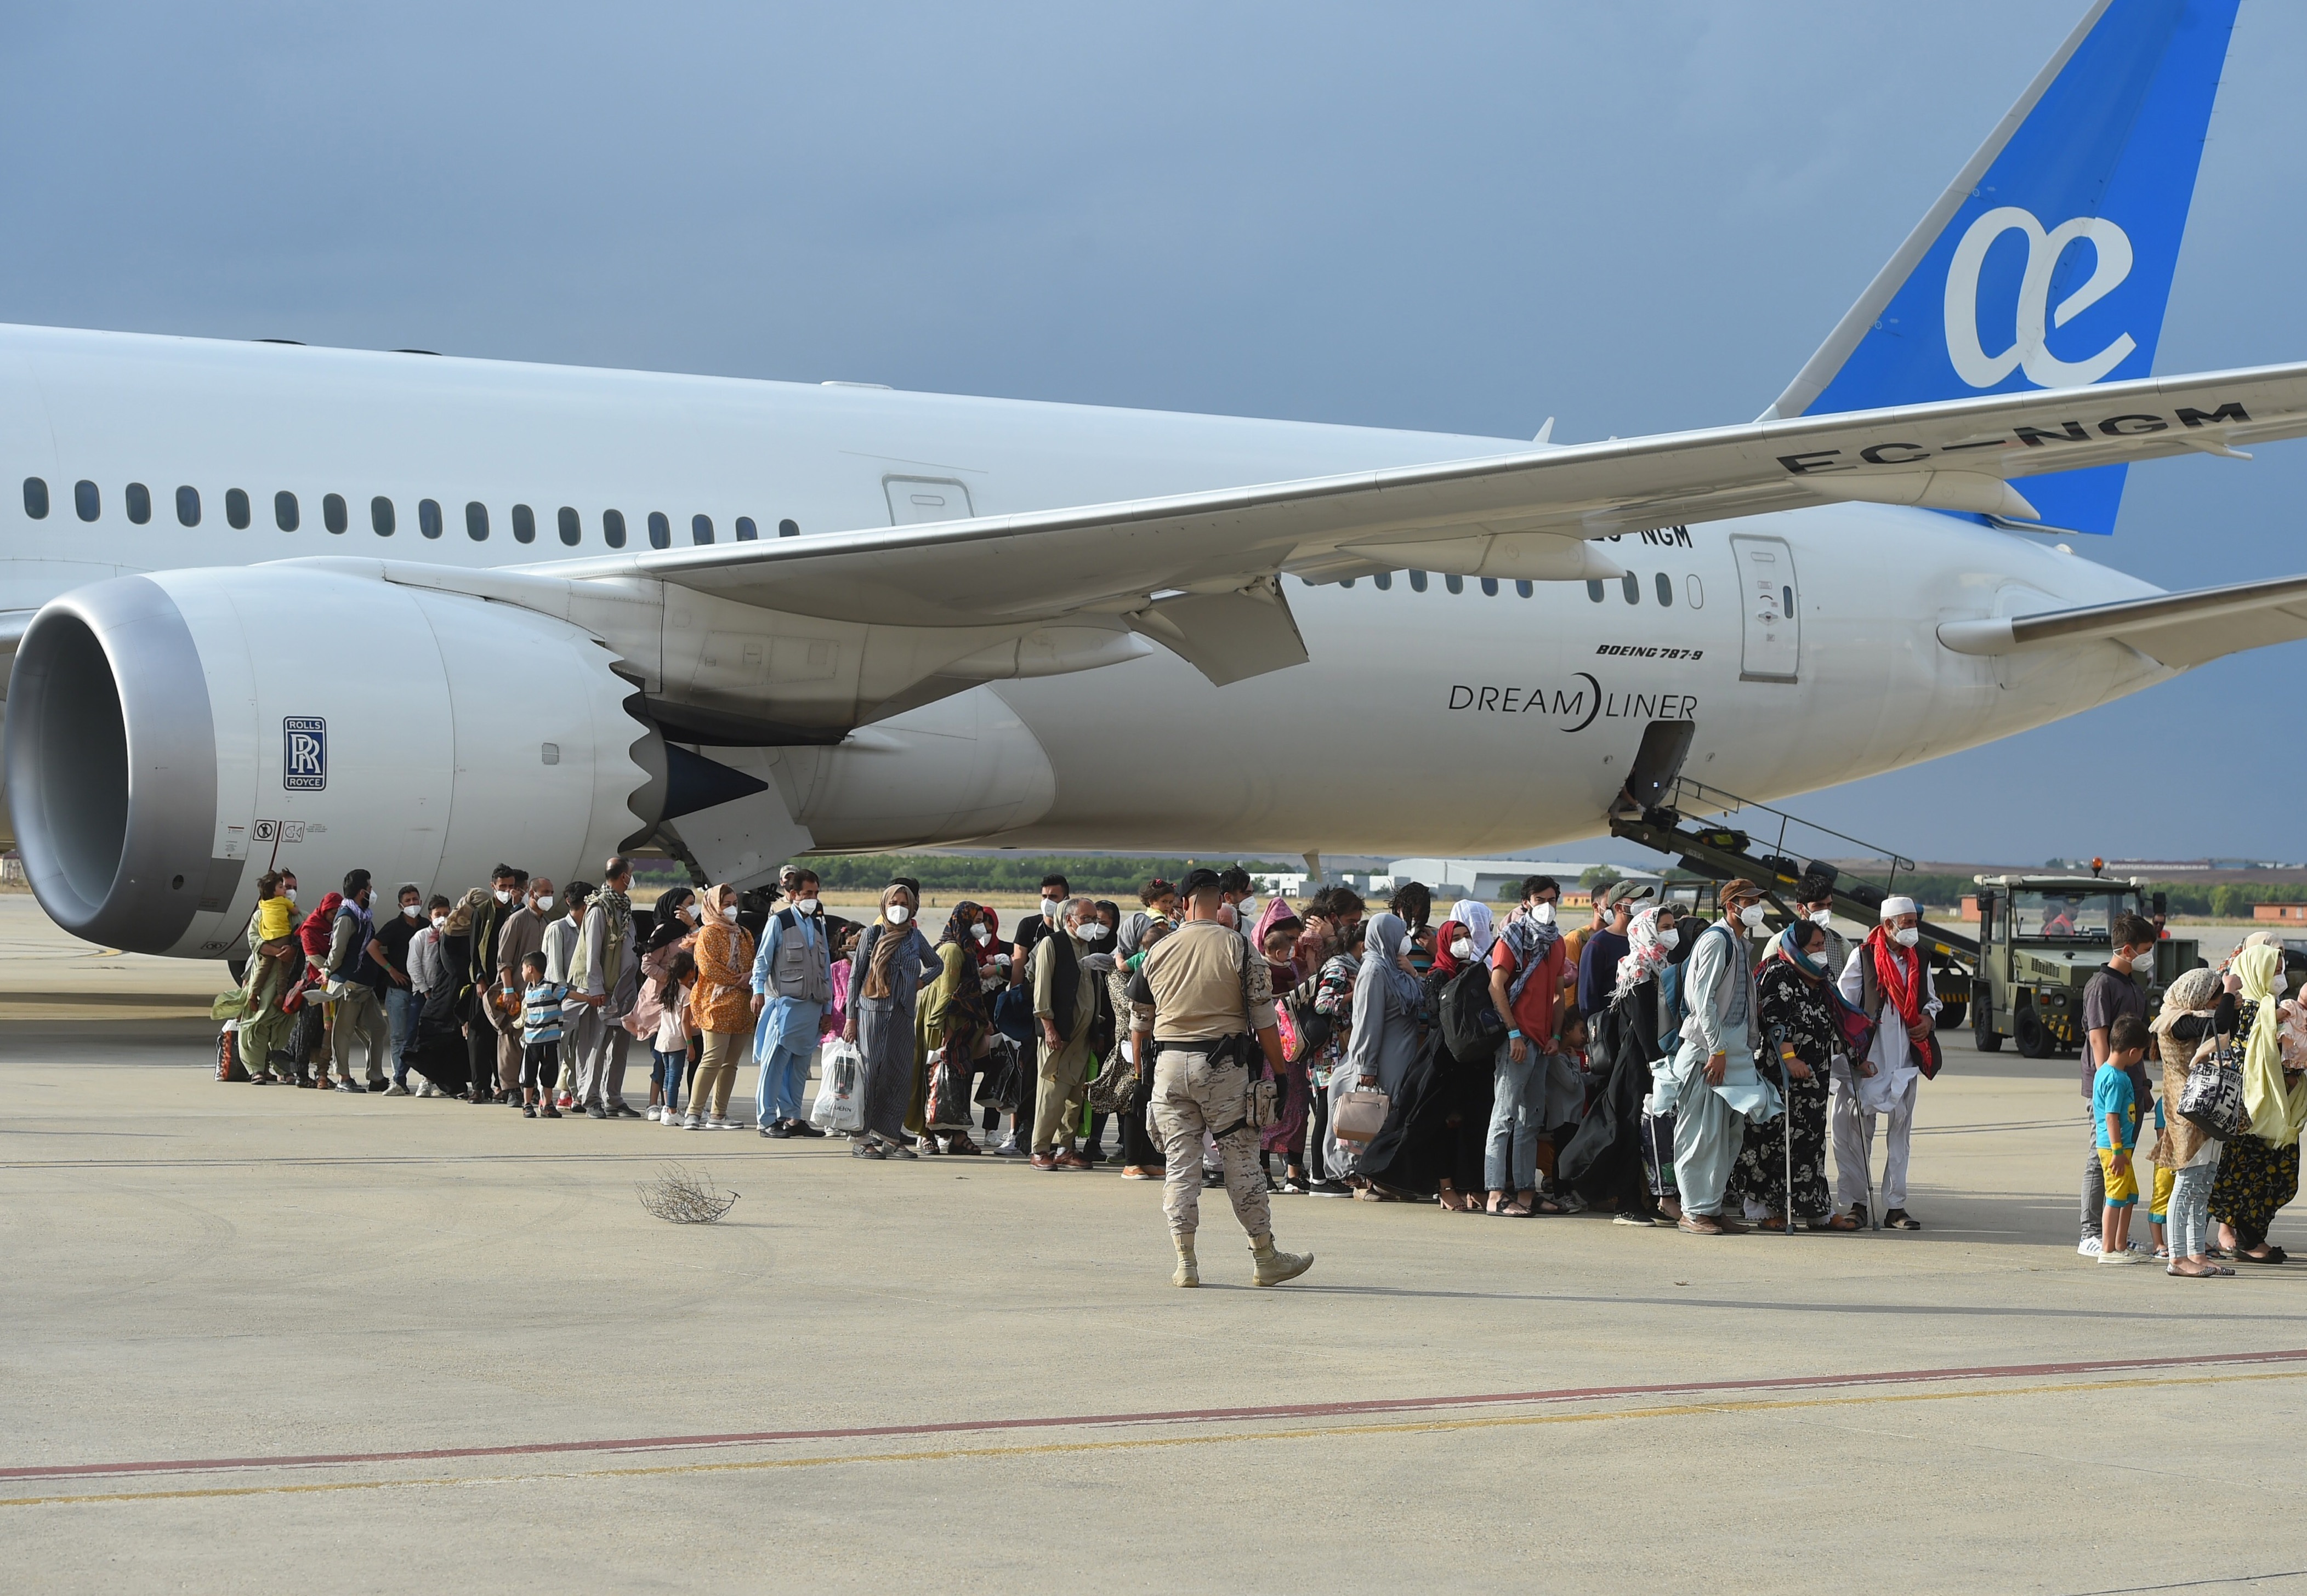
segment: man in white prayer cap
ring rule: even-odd
[[[1887,1163],[1880,1198],[1883,1227],[1915,1231],[1922,1226],[1905,1209],[1913,1114],[1924,1068],[1930,1063],[1935,1019],[1941,1007],[1920,943],[1918,905],[1908,896],[1891,896],[1882,900],[1878,926],[1850,955],[1838,983],[1842,995],[1878,1026],[1866,1060],[1835,1059],[1831,1074],[1831,1115],[1838,1206],[1863,1222],[1868,1218],[1866,1174],[1870,1167],[1877,1115],[1889,1114]]]

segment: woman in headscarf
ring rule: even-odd
[[[2150,1028],[2156,1037],[2162,1071],[2162,1105],[2165,1120],[2150,1154],[2157,1169],[2174,1172],[2170,1194],[2166,1274],[2199,1279],[2233,1273],[2209,1259],[2208,1203],[2221,1156],[2221,1142],[2177,1113],[2192,1064],[2206,1040],[2215,1034],[2234,1035],[2238,1019],[2236,1000],[2215,972],[2206,968],[2184,971],[2171,986]]]
[[[2262,943],[2241,948],[2229,964],[2230,990],[2236,994],[2236,1033],[2242,1044],[2244,1106],[2250,1127],[2227,1143],[2208,1195],[2208,1216],[2220,1222],[2221,1255],[2253,1264],[2280,1264],[2288,1255],[2266,1239],[2274,1216],[2297,1195],[2301,1131],[2307,1119],[2307,1076],[2284,1071],[2279,1049],[2277,1003],[2285,978],[2282,948]]]
[[[1445,1031],[1436,1032],[1436,1063],[1443,1077],[1446,1099],[1431,1172],[1439,1208],[1449,1212],[1480,1213],[1482,1205],[1485,1146],[1494,1100],[1496,1072],[1490,1051],[1486,1049],[1477,1060],[1460,1059],[1451,1052]],[[1496,936],[1494,917],[1488,904],[1462,898],[1453,905],[1448,917],[1437,931],[1434,961],[1425,978],[1429,1004],[1438,1017],[1445,991],[1468,968],[1483,968]]]
[[[1336,945],[1327,952],[1316,977],[1312,1010],[1330,1028],[1330,1037],[1308,1062],[1317,1101],[1314,1106],[1309,1147],[1319,1164],[1310,1190],[1316,1196],[1350,1197],[1359,1144],[1340,1143],[1327,1133],[1334,1104],[1352,1083],[1343,1062],[1351,1042],[1351,1012],[1367,937],[1367,921],[1325,921],[1337,928]]]
[[[1117,1017],[1114,1053],[1104,1068],[1135,1071],[1140,1078],[1131,1105],[1119,1115],[1123,1180],[1162,1180],[1166,1173],[1162,1151],[1151,1137],[1147,1122],[1152,1063],[1130,1057],[1129,1027],[1120,1020],[1132,1012],[1128,992],[1138,956],[1150,948],[1157,935],[1154,917],[1144,911],[1134,911],[1121,919],[1111,961],[1101,969],[1108,1008]],[[1084,970],[1095,969],[1102,953],[1082,960]],[[1102,902],[1097,906],[1101,922],[1108,905]]]
[[[673,962],[682,954],[692,952],[698,933],[698,909],[695,892],[688,886],[673,886],[661,894],[652,907],[652,930],[645,943],[641,965],[644,986],[656,992],[660,1008],[666,994],[673,989],[671,974]],[[659,1098],[660,1113],[682,1100],[684,1082],[693,1082],[701,1039],[692,1039],[690,1057],[680,1079],[653,1083],[653,1096]],[[676,1118],[663,1118],[663,1122],[677,1127],[682,1122]]]
[[[982,1150],[969,1136],[970,1088],[980,1058],[989,1050],[990,1020],[982,1000],[980,951],[990,936],[982,906],[964,900],[952,909],[934,952],[940,962],[939,977],[922,994],[916,1018],[916,1051],[920,1061],[907,1124],[921,1126],[920,1152],[976,1155]],[[960,1084],[950,1101],[932,1102],[929,1060],[943,1049]]]
[[[1629,952],[1621,960],[1609,1006],[1616,1046],[1602,1088],[1572,1141],[1557,1159],[1557,1180],[1593,1203],[1616,1206],[1618,1224],[1673,1223],[1672,1215],[1661,1219],[1659,1198],[1649,1175],[1643,1146],[1643,1104],[1653,1088],[1651,1066],[1664,1052],[1659,986],[1682,941],[1675,909],[1663,905],[1642,909],[1629,926]]]
[[[1767,1059],[1778,1060],[1778,1071],[1763,1066],[1786,1093],[1788,1113],[1762,1124],[1749,1120],[1728,1192],[1732,1199],[1757,1200],[1771,1210],[1758,1228],[1782,1232],[1788,1224],[1787,1127],[1792,1122],[1793,1214],[1811,1230],[1855,1231],[1861,1227],[1854,1216],[1835,1213],[1825,1176],[1830,1071],[1832,1057],[1846,1049],[1836,972],[1825,966],[1826,928],[1808,919],[1798,919],[1771,940],[1757,978],[1757,1011]]]
[[[1310,1077],[1306,1053],[1298,1037],[1304,1011],[1291,1003],[1309,975],[1300,963],[1297,950],[1306,925],[1285,898],[1277,892],[1268,901],[1251,932],[1252,943],[1265,958],[1286,1064],[1278,1083],[1280,1095],[1275,1119],[1260,1134],[1260,1158],[1269,1192],[1304,1189],[1302,1153],[1308,1115]],[[1285,1171],[1282,1182],[1275,1182],[1268,1159],[1279,1155]]]
[[[922,986],[940,977],[944,965],[913,921],[917,900],[909,888],[894,883],[883,891],[878,918],[866,929],[852,959],[851,1004],[844,1035],[859,1048],[864,1063],[863,1126],[852,1141],[853,1156],[911,1159],[916,1156],[903,1129],[915,1079],[915,1013]]]
[[[1404,1156],[1408,1131],[1406,1108],[1422,1105],[1405,1101],[1405,1088],[1419,1060],[1427,1011],[1423,986],[1410,967],[1409,926],[1400,916],[1389,909],[1367,921],[1365,952],[1355,981],[1351,1034],[1343,1065],[1333,1079],[1333,1114],[1347,1091],[1376,1089],[1389,1097],[1387,1124],[1368,1146],[1356,1150],[1356,1194],[1370,1200],[1406,1197],[1416,1188],[1394,1182],[1417,1179],[1419,1172]],[[1373,1188],[1373,1170],[1394,1178]]]
[[[493,1102],[499,1037],[479,1008],[470,974],[475,915],[492,899],[489,888],[475,887],[452,907],[442,932],[442,945],[444,969],[450,972],[450,984],[456,986],[455,1011],[464,1024],[469,1076],[464,1100],[474,1103]]]
[[[755,954],[754,938],[738,921],[738,893],[725,883],[707,888],[701,898],[701,923],[690,951],[699,976],[690,1001],[692,1028],[702,1036],[703,1045],[684,1129],[737,1129],[725,1116],[739,1063],[752,1032],[750,974]]]

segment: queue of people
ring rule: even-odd
[[[1461,899],[1440,916],[1427,887],[1406,883],[1376,912],[1348,887],[1258,905],[1242,870],[1147,882],[1131,911],[1045,879],[1040,909],[1005,939],[995,910],[965,900],[925,930],[917,883],[892,880],[866,924],[827,915],[814,873],[789,865],[758,938],[729,886],[668,890],[637,920],[628,858],[564,889],[506,865],[456,902],[406,885],[388,917],[363,870],[298,922],[294,875],[262,877],[243,987],[219,1000],[250,1080],[517,1105],[527,1117],[636,1118],[693,1131],[751,1129],[774,1140],[843,1134],[860,1160],[996,1155],[1051,1174],[1118,1165],[1124,1180],[1162,1181],[1181,1285],[1197,1284],[1198,1191],[1222,1186],[1250,1242],[1258,1284],[1279,1284],[1312,1263],[1273,1247],[1270,1199],[1293,1195],[1432,1204],[1442,1212],[1520,1219],[1592,1211],[1708,1238],[1760,1230],[1921,1229],[1907,1201],[1911,1139],[1921,1083],[1938,1072],[1937,998],[1911,900],[1892,896],[1855,947],[1833,927],[1830,883],[1801,883],[1791,923],[1767,929],[1763,891],[1743,879],[1721,883],[1712,920],[1620,882],[1594,896],[1589,924],[1565,931],[1557,882],[1532,875],[1502,922],[1486,903]],[[2152,957],[2155,927],[2123,916],[2113,960],[2085,994],[2091,1130],[2080,1250],[2106,1263],[2161,1260],[2173,1276],[2203,1278],[2284,1259],[2266,1230],[2295,1192],[2307,1093],[2307,1010],[2283,1000],[2282,950],[2256,936],[2221,970],[2183,974],[2150,1026],[2132,965]],[[2175,1112],[2190,1072],[2213,1054],[2240,1069],[2245,1118],[2225,1142]],[[2153,1249],[2129,1235],[2133,1152],[2153,1120]],[[625,1064],[637,1038],[651,1058],[646,1105],[626,1101]],[[757,1063],[751,1116],[729,1116],[740,1067]],[[2163,1068],[2159,1099],[2143,1063],[2152,1050]]]

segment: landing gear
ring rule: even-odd
[[[2058,1051],[2057,1042],[2029,1004],[2018,1010],[2014,1022],[2014,1034],[2018,1050],[2021,1056],[2033,1060],[2054,1056]]]

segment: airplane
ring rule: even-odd
[[[22,481],[0,515],[5,782],[13,834],[39,904],[67,931],[109,946],[186,957],[231,957],[267,868],[461,891],[502,858],[564,878],[618,850],[660,848],[704,878],[753,884],[794,854],[947,845],[1469,855],[1583,838],[1685,777],[1764,801],[1909,764],[2083,711],[2235,651],[2307,636],[2307,576],[2169,594],[2071,551],[2112,527],[2129,464],[2307,433],[2307,363],[2159,378],[2149,373],[2237,0],[2099,0],[1780,397],[1751,422],[1593,443],[1563,444],[810,385],[21,327],[0,329],[0,453]]]

